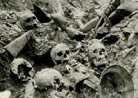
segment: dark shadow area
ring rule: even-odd
[[[44,23],[50,22],[52,20],[48,17],[47,16],[38,6],[34,5],[33,4],[34,9],[34,13],[37,18],[39,21],[39,22]]]
[[[119,39],[119,37],[115,35],[110,35],[112,36],[107,37],[102,40],[103,44],[108,45],[110,45],[116,43]]]
[[[117,9],[116,11],[112,13],[109,17],[109,19],[112,25],[114,25],[118,23],[122,20],[127,16],[131,14],[131,12],[127,11],[124,9]]]

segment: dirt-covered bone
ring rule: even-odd
[[[70,51],[70,50],[68,46],[66,44],[60,43],[62,44],[58,44],[52,48],[50,54],[52,61],[56,64],[61,64],[65,62],[68,62],[70,58],[70,54],[71,56]]]
[[[88,55],[89,61],[92,65],[93,64],[98,67],[98,66],[103,65],[109,64],[108,63],[108,62],[106,58],[107,54],[106,48],[105,47],[101,42],[100,40],[94,39],[93,38],[91,45],[89,45],[88,50]]]
[[[27,10],[28,11],[25,11],[18,13],[19,17],[20,17],[19,22],[19,24],[24,31],[27,31],[37,27],[37,21],[35,16],[31,11]]]
[[[72,39],[79,40],[77,41],[84,39],[85,35],[84,36],[83,32],[77,30],[70,26],[69,28],[69,23],[70,23],[66,18],[65,16],[61,5],[61,1],[59,0],[47,0],[41,1],[43,0],[39,0],[34,4],[37,6],[40,8],[41,8],[42,12],[43,10],[45,14],[53,20],[55,24],[63,30],[66,31],[70,38]]]
[[[84,25],[80,26],[80,31],[87,33],[89,31],[91,31],[91,29],[95,28],[99,20],[99,17],[94,17],[96,18],[92,19]]]
[[[53,20],[57,25],[58,26],[62,29],[64,30],[66,27],[67,26],[69,25],[69,21],[67,21],[65,17],[63,17],[65,16],[60,13],[56,13],[54,14],[50,14],[51,19],[53,19]]]
[[[60,1],[61,0],[38,0],[35,2],[35,6],[36,6],[42,10],[42,12],[43,10],[45,14],[48,14],[46,15],[53,19],[56,20],[54,19],[58,20],[58,23],[56,24],[60,23],[60,24],[65,22],[62,20],[66,20],[65,19],[62,7]]]
[[[77,1],[72,0],[72,1],[67,0],[67,3],[64,2],[63,5],[64,6],[68,4],[71,6],[69,6],[70,8],[71,13],[70,11],[71,15],[71,16],[76,22],[79,27],[79,30],[85,33],[86,33],[92,29],[96,27],[97,22],[99,21],[99,17],[96,17],[91,19],[90,17],[90,19],[87,17],[92,16],[88,14],[94,14],[95,12],[96,11],[92,11],[91,13],[88,12],[92,9],[93,9],[92,1],[88,0],[89,1],[81,1],[77,0]],[[89,7],[89,9],[87,9],[87,13],[85,7]],[[80,5],[82,7],[77,7]],[[79,4],[76,3],[80,2],[79,3]]]
[[[18,58],[14,60],[13,61],[11,64],[11,70],[13,74],[17,75],[17,78],[22,81],[26,81],[34,76],[34,71],[31,64],[29,62],[22,58]]]
[[[62,76],[57,70],[51,69],[46,68],[46,69],[41,70],[41,71],[36,73],[35,78],[35,80],[37,88],[42,89],[44,89],[48,87],[54,87],[52,88],[57,89],[61,83],[63,78]]]
[[[78,41],[80,41],[84,39],[85,38],[85,34],[82,32],[75,29],[71,27],[67,27],[66,30],[66,32],[70,38],[74,40],[74,39]]]

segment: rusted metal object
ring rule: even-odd
[[[134,85],[132,79],[130,75],[125,68],[122,67],[118,65],[114,65],[107,67],[102,73],[100,79],[101,93],[103,98],[134,98]]]

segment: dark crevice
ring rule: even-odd
[[[119,39],[119,37],[115,35],[111,35],[111,36],[104,38],[104,40],[102,42],[106,45],[110,45],[116,43]]]
[[[112,12],[114,13],[110,15],[109,19],[112,25],[113,25],[117,24],[127,16],[131,14],[131,12],[127,11],[124,9],[118,9],[114,12]]]
[[[39,22],[44,23],[50,22],[51,20],[38,6],[34,5],[33,4],[34,9],[34,13],[37,18],[39,21]]]

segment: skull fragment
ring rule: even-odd
[[[37,21],[35,15],[30,11],[26,11],[18,13],[20,16],[18,17],[20,17],[19,21],[19,25],[26,31],[30,30],[37,27]]]
[[[52,48],[50,54],[52,61],[56,64],[61,64],[69,61],[70,57],[70,52],[69,48],[66,44],[60,43],[62,44],[58,44]]]
[[[98,67],[98,66],[103,65],[109,64],[108,63],[108,62],[106,58],[107,56],[107,52],[105,47],[100,41],[100,40],[95,39],[91,42],[93,43],[88,47],[88,57],[91,64],[93,64]]]
[[[21,58],[18,58],[14,60],[13,61],[11,64],[11,70],[13,74],[17,75],[17,78],[22,81],[26,81],[33,77],[34,75],[34,71],[31,64],[27,61],[26,60]]]
[[[54,69],[45,68],[47,69],[44,69],[39,72],[37,72],[37,74],[35,76],[35,80],[37,88],[41,90],[46,89],[49,87],[51,87],[55,89],[59,88],[62,84],[63,82],[63,78],[61,74],[59,74],[61,73]]]

